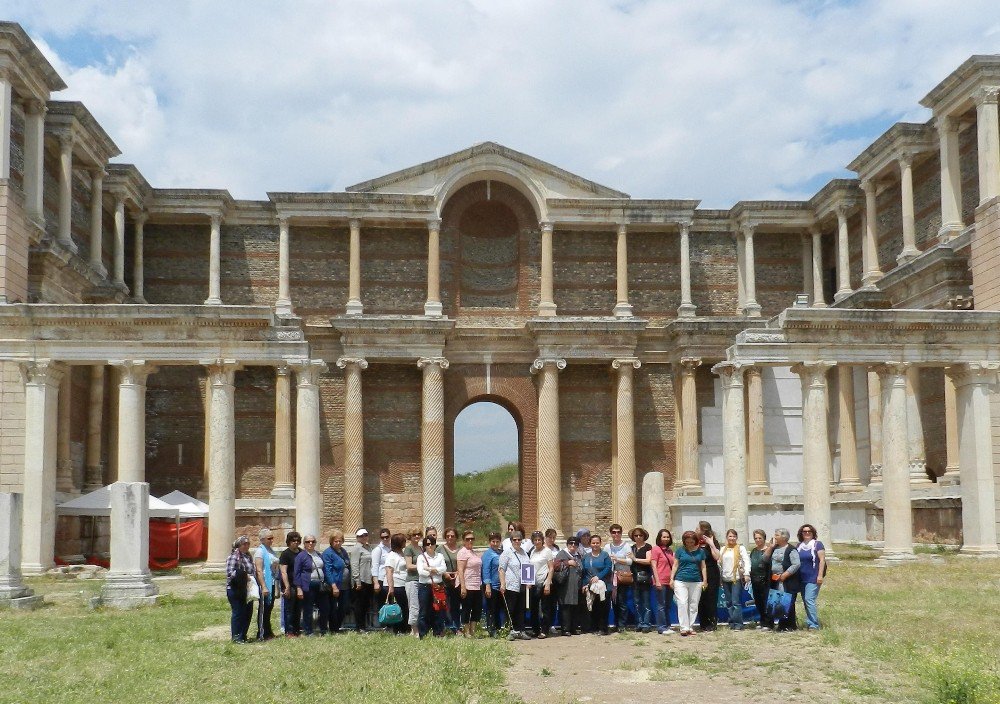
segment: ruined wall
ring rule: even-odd
[[[614,376],[610,365],[571,364],[559,374],[560,445],[562,470],[563,530],[567,531],[586,526],[606,534],[612,516],[611,497],[612,437],[615,420]],[[550,526],[539,526],[542,530]]]
[[[776,315],[793,304],[796,296],[802,289],[802,244],[800,235],[757,233],[754,237],[754,247],[757,302],[761,305],[761,315],[766,318]]]

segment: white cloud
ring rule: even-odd
[[[136,6],[132,3],[14,0],[3,14],[24,24],[33,37],[61,47],[74,41],[114,43],[116,59],[73,65],[54,56],[73,97],[85,101],[121,148],[155,185],[227,187],[239,197],[262,197],[266,190],[338,188],[487,140],[498,141],[639,197],[701,197],[706,207],[727,206],[739,199],[811,196],[808,183],[819,175],[837,172],[896,119],[927,119],[916,102],[971,53],[1000,53],[994,2],[969,0],[957,11],[953,3],[901,0],[828,3],[648,2],[619,3],[573,0],[492,2],[488,0],[368,3],[311,1],[294,4],[194,2]],[[858,137],[859,122],[874,133]]]

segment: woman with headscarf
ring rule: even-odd
[[[227,558],[226,567],[227,587],[226,591],[231,610],[231,638],[234,643],[245,643],[252,616],[253,607],[252,601],[248,601],[248,580],[255,580],[255,569],[249,553],[250,542],[248,536],[242,535],[233,542],[231,555]]]
[[[565,549],[558,551],[553,562],[553,580],[559,605],[559,616],[562,635],[567,636],[573,635],[578,626],[574,623],[577,612],[577,606],[581,597],[580,586],[582,571],[582,558],[577,549],[577,540],[575,536],[570,536],[567,541]]]
[[[271,622],[271,614],[278,591],[278,562],[279,558],[272,548],[274,537],[271,530],[263,527],[259,532],[259,538],[260,544],[253,554],[256,578],[260,587],[260,603],[258,607],[257,622],[257,640],[262,641],[274,638]]]
[[[296,556],[294,568],[294,580],[298,597],[302,602],[302,626],[305,636],[314,635],[314,608],[319,608],[319,635],[325,635],[327,630],[329,604],[324,585],[326,584],[325,567],[322,556],[316,549],[316,535],[306,534],[303,541],[303,550]]]

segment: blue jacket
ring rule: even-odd
[[[344,560],[343,556],[331,547],[328,547],[322,554],[324,566],[325,581],[332,586],[335,582],[340,590],[350,589],[350,571],[349,562]]]
[[[607,587],[609,594],[612,587],[612,562],[609,554],[602,551],[597,557],[593,556],[592,552],[589,551],[584,555],[583,562],[584,575],[582,584],[585,585],[589,583],[591,578],[595,576],[604,581]]]
[[[483,584],[489,584],[492,589],[498,590],[500,586],[499,575],[499,563],[500,553],[489,547],[484,553],[482,557],[482,578]]]
[[[297,587],[301,588],[304,592],[310,589],[311,576],[314,566],[313,559],[307,550],[303,549],[296,556],[294,566],[292,583]]]

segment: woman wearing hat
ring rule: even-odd
[[[231,555],[227,558],[226,567],[227,587],[226,591],[231,610],[231,638],[233,642],[242,643],[246,642],[247,634],[252,618],[253,602],[247,600],[248,580],[255,579],[255,569],[249,553],[250,541],[246,535],[241,535],[233,542]]]
[[[629,536],[633,542],[631,549],[633,556],[631,567],[634,589],[634,600],[637,616],[637,629],[643,633],[649,633],[651,629],[651,620],[650,599],[652,583],[651,546],[647,542],[649,534],[642,526],[637,526],[630,532]]]

